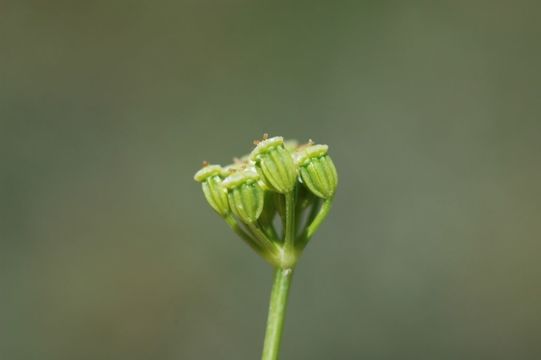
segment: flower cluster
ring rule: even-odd
[[[274,266],[286,269],[294,266],[307,243],[329,212],[338,182],[336,169],[329,155],[327,145],[317,145],[310,141],[306,144],[298,145],[294,142],[284,142],[284,138],[263,136],[263,140],[255,142],[256,146],[250,154],[225,167],[205,164],[194,176],[195,180],[201,183],[204,195],[211,206],[247,244],[266,260]]]

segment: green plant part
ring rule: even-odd
[[[258,183],[259,177],[255,171],[249,169],[237,172],[225,179],[223,186],[228,190],[228,198],[231,210],[233,214],[246,223],[249,224],[255,223],[260,216],[263,210],[264,198],[264,191]]]
[[[256,148],[251,153],[250,158],[254,163],[260,175],[269,188],[279,193],[287,193],[292,191],[296,183],[297,173],[295,165],[291,154],[286,148],[282,137],[272,137],[274,138],[265,139],[257,144]]]
[[[195,174],[194,179],[202,184],[202,188],[206,199],[211,206],[219,215],[224,216],[229,213],[229,208],[226,189],[223,186],[222,182],[227,173],[220,165],[209,165],[205,164],[204,167]]]
[[[206,198],[210,205],[249,246],[276,270],[272,289],[266,330],[263,348],[262,360],[273,360],[278,359],[286,310],[287,300],[295,267],[307,244],[328,214],[332,204],[338,181],[336,169],[328,153],[328,145],[315,145],[311,142],[300,146],[294,141],[284,142],[282,137],[269,138],[264,134],[263,141],[256,141],[256,146],[250,155],[235,159],[234,163],[223,168],[217,165],[207,165],[197,172],[194,178],[201,183]]]
[[[321,198],[326,199],[332,198],[335,192],[338,182],[338,178],[335,166],[330,157],[327,153],[328,149],[328,145],[311,145],[300,149],[295,154],[295,161],[299,169],[300,176],[302,181],[312,193]]]

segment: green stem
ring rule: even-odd
[[[297,246],[298,251],[302,251],[308,242],[317,230],[327,216],[331,208],[332,203],[334,198],[330,198],[323,201],[323,203],[317,214],[313,220],[308,226],[299,240]]]
[[[333,198],[329,199],[326,199],[323,203],[319,212],[310,225],[308,226],[306,236],[308,240],[310,239],[317,230],[327,216],[331,208]]]
[[[236,234],[240,236],[249,246],[259,254],[262,255],[263,251],[261,247],[257,244],[256,240],[249,234],[244,231],[238,224],[234,217],[230,216],[232,215],[228,215],[224,217],[224,218],[226,222]]]
[[[274,256],[276,256],[278,251],[277,246],[271,241],[260,227],[257,224],[251,223],[247,225],[248,229],[252,232],[258,241],[260,245],[267,254]]]
[[[321,206],[322,202],[322,199],[316,197],[313,201],[313,203],[308,216],[307,219],[307,225],[311,224],[317,215]]]
[[[272,222],[266,223],[268,224],[262,224],[259,220],[258,222],[258,226],[263,229],[263,230],[269,239],[270,238],[274,242],[278,241],[278,235],[276,230]]]
[[[295,232],[295,191],[291,191],[285,194],[285,207],[286,217],[285,232],[284,249],[286,253],[290,253],[294,250]]]
[[[288,269],[276,268],[275,275],[270,300],[269,310],[263,351],[262,360],[274,360],[278,359],[285,316],[288,296],[293,274],[293,268]]]

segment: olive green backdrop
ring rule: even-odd
[[[264,133],[329,144],[341,179],[333,211],[306,251],[294,279],[282,353],[284,359],[533,359],[541,358],[541,56],[538,1],[215,1],[0,1],[0,358],[8,360],[183,359],[257,359],[260,353],[272,270],[251,252],[210,209],[192,176],[203,160],[225,164],[252,149],[251,141]]]

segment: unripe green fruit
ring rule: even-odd
[[[204,167],[195,174],[194,179],[202,184],[202,189],[204,193],[206,200],[217,213],[222,216],[226,216],[229,212],[229,207],[226,189],[222,186],[222,181],[226,174],[224,170],[219,165],[209,165]]]
[[[267,186],[273,191],[281,193],[287,193],[292,191],[296,183],[297,177],[297,170],[291,154],[285,147],[282,137],[273,137],[260,142],[252,152],[250,158],[255,164],[257,171]]]
[[[336,169],[332,160],[327,153],[328,147],[325,145],[312,145],[298,151],[295,155],[295,159],[299,169],[299,173],[302,181],[311,192],[317,196],[324,199],[328,199],[332,197],[336,191],[338,180]]]
[[[258,183],[259,177],[257,173],[253,170],[249,169],[234,174],[225,179],[223,184],[227,189],[228,199],[232,213],[246,224],[255,223],[263,211],[264,199],[264,191]]]

